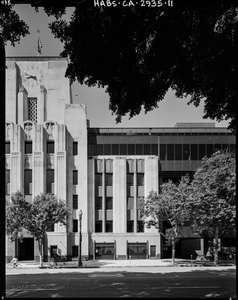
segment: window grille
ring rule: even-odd
[[[29,120],[31,120],[33,122],[37,123],[37,98],[28,98],[28,116]]]

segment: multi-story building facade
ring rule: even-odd
[[[82,220],[82,256],[90,259],[106,258],[110,259],[147,258],[163,258],[168,254],[160,235],[154,227],[147,229],[143,224],[138,215],[138,201],[152,190],[159,191],[162,183],[169,179],[176,182],[185,174],[193,174],[205,155],[209,157],[218,149],[228,149],[232,151],[235,147],[235,136],[225,128],[215,127],[214,123],[185,124],[180,122],[172,128],[90,128],[85,104],[73,104],[69,80],[64,76],[67,66],[67,60],[59,57],[9,57],[6,61],[6,154],[6,197],[8,201],[12,193],[21,190],[25,196],[26,200],[30,201],[40,193],[52,193],[64,200],[71,207],[72,213],[67,226],[55,225],[45,238],[44,255],[46,261],[55,250],[61,255],[67,255],[69,259],[78,257],[79,235],[79,211],[83,211]],[[20,260],[38,260],[38,248],[33,237],[26,233],[22,243],[16,242],[12,243],[7,239],[6,257],[10,257],[17,254]],[[205,253],[208,241],[200,237],[194,236],[188,225],[183,232],[183,238],[178,246],[177,254],[181,257]],[[223,242],[232,246],[234,242],[231,237]]]

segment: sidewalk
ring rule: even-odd
[[[175,259],[175,263],[173,266],[171,259],[148,259],[138,260],[110,260],[82,261],[83,268],[100,268],[123,267],[168,267],[195,267],[210,266],[214,266],[212,262],[200,262],[195,260],[183,259]],[[23,262],[19,261],[23,268],[40,268],[39,262],[31,261],[25,261]],[[61,266],[58,265],[57,268],[78,268],[77,261],[67,261]],[[228,262],[219,263],[218,266],[235,266],[233,262],[226,261]],[[43,262],[43,268],[50,268],[48,262]]]

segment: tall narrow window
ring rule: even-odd
[[[24,179],[24,191],[25,195],[32,195],[32,170],[27,169],[26,171],[25,169],[24,176],[25,174]]]
[[[50,193],[54,194],[54,170],[50,169],[51,170],[47,170],[46,175],[46,193]]]
[[[77,185],[78,183],[78,171],[77,170],[73,170],[73,185]]]
[[[78,232],[78,221],[79,220],[75,219],[73,221],[73,232]]]
[[[74,157],[76,155],[78,155],[78,142],[73,142],[73,153]]]
[[[46,149],[48,154],[53,153],[54,153],[54,142],[52,141],[48,141],[47,144],[47,149]]]
[[[10,154],[10,142],[5,142],[5,154]]]
[[[6,195],[10,195],[10,170],[5,170],[5,182],[6,188],[5,186]]]
[[[78,195],[73,195],[73,209],[78,209]]]
[[[25,154],[32,154],[32,142],[31,141],[27,141],[26,143],[25,141]]]
[[[34,122],[37,123],[37,98],[28,98],[28,118],[29,120]]]

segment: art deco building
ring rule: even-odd
[[[235,136],[225,128],[215,127],[214,123],[185,124],[180,122],[173,128],[90,128],[85,104],[73,104],[69,81],[65,76],[68,60],[57,57],[7,57],[6,62],[6,134],[5,138],[6,148],[6,198],[10,199],[11,194],[21,189],[27,201],[31,201],[39,193],[52,193],[66,201],[73,211],[66,227],[56,224],[45,238],[44,249],[44,259],[48,260],[54,251],[71,259],[76,259],[78,255],[79,237],[79,211],[82,210],[82,257],[93,259],[163,258],[170,254],[155,227],[149,229],[143,226],[138,213],[138,199],[147,195],[152,190],[159,191],[161,184],[171,178],[175,183],[185,174],[192,175],[205,155],[209,157],[218,149],[228,149],[232,151],[235,147]],[[6,257],[11,257],[17,253],[19,260],[39,260],[37,243],[27,232],[22,243],[17,242],[11,243],[7,237]],[[183,230],[183,238],[177,247],[177,254],[181,257],[188,257],[205,252],[208,246],[208,241],[193,235],[188,226]],[[233,246],[234,239],[224,237],[223,245]]]

